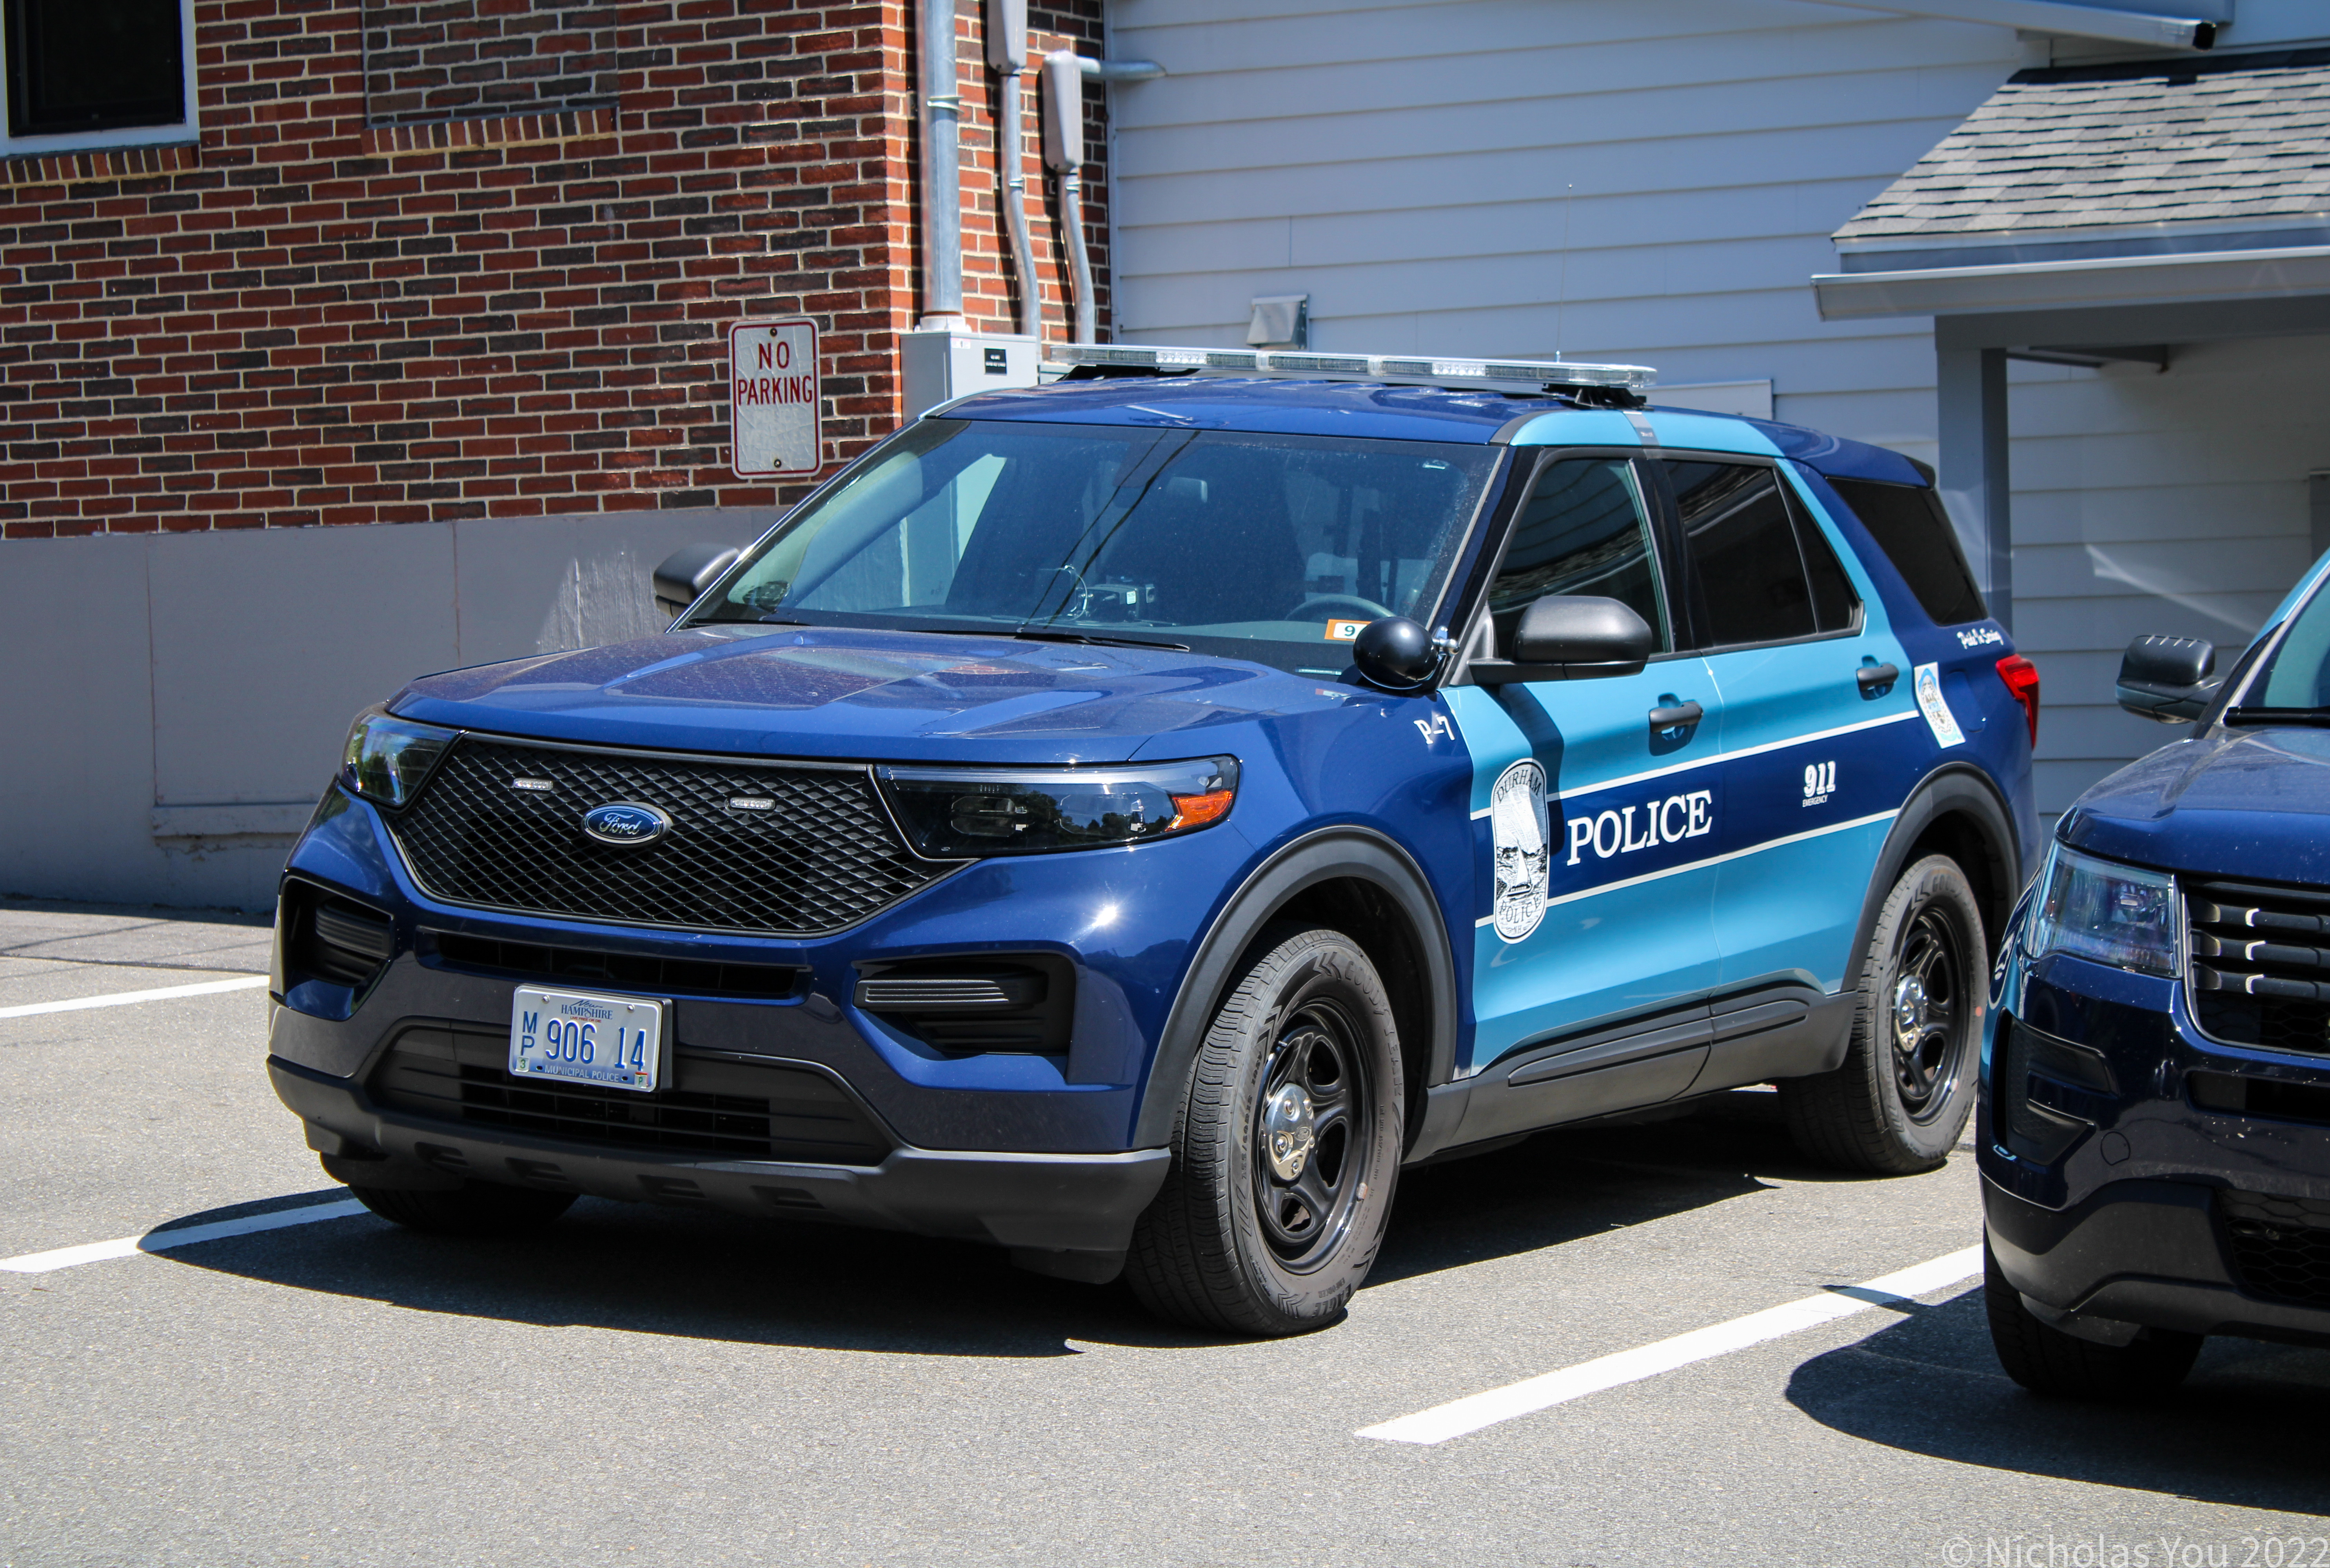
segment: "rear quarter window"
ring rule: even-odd
[[[1955,625],[1986,619],[1988,611],[1937,494],[1928,488],[1830,477],[1828,483],[1849,505],[1902,577],[1925,613],[1937,625]]]

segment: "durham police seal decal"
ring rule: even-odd
[[[1544,769],[1534,760],[1522,760],[1507,768],[1492,789],[1490,817],[1493,849],[1494,883],[1493,925],[1500,937],[1510,943],[1525,938],[1539,925],[1547,907],[1549,864],[1549,830]]]

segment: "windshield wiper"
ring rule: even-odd
[[[1032,629],[1024,627],[1005,635],[1019,639],[1049,641],[1095,646],[1128,647],[1185,652],[1191,651],[1189,645],[1158,639],[1141,638],[1045,629]]]
[[[2283,725],[2330,727],[2330,708],[2309,707],[2232,706],[2226,711],[2222,721],[2229,724]]]

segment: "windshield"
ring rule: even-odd
[[[2330,593],[2316,590],[2297,609],[2287,628],[2249,687],[2244,706],[2286,710],[2312,710],[2330,707]]]
[[[693,623],[760,621],[933,630],[1033,632],[1191,647],[1316,674],[1339,675],[1349,663],[1343,649],[1368,620],[1397,614],[1424,620],[1433,610],[1501,449],[1483,446],[1148,428],[925,419],[895,438],[848,482],[796,515],[746,557]]]

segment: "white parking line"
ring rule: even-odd
[[[223,980],[79,998],[71,1000],[0,1007],[0,1019],[5,1019],[128,1005],[174,998],[216,994],[264,987],[270,982],[267,975],[246,975]]]
[[[1389,1441],[1435,1445],[1588,1394],[1775,1339],[1885,1304],[1899,1304],[1982,1273],[1982,1249],[1978,1245],[1852,1287],[1846,1287],[1463,1399],[1359,1431],[1357,1436]]]
[[[229,1221],[184,1227],[0,1260],[0,1270],[25,1273],[43,1273],[109,1259],[175,1249],[236,1236],[318,1223],[365,1213],[364,1204],[352,1199],[265,1213]]]

